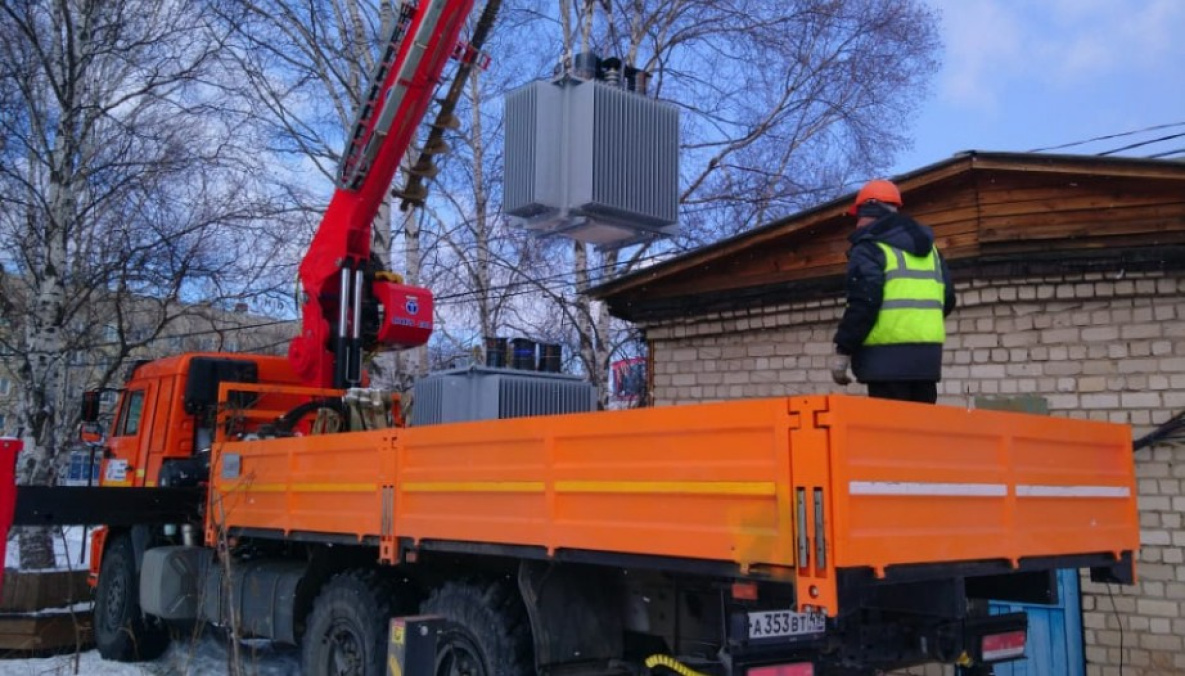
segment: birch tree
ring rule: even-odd
[[[132,351],[147,344],[198,301],[217,305],[266,280],[259,268],[281,243],[261,224],[260,216],[282,218],[283,211],[256,178],[263,174],[253,155],[238,145],[244,125],[218,85],[218,37],[206,23],[200,3],[139,0],[8,0],[0,6],[0,137],[0,243],[5,254],[0,307],[9,330],[0,337],[5,356],[21,391],[21,431],[27,447],[17,470],[23,483],[51,482],[55,456],[69,439],[80,385],[105,385]],[[31,528],[21,535],[22,567],[54,565],[47,534]],[[72,353],[102,367],[92,383],[67,382]]]

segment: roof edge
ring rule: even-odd
[[[1139,174],[1158,173],[1168,169],[1185,177],[1184,161],[1124,157],[1028,153],[1022,152],[968,150],[957,153],[950,157],[889,178],[907,192],[965,171],[980,170],[1063,171],[1089,163],[1140,170]],[[852,191],[834,199],[685,253],[657,264],[630,273],[590,288],[586,293],[594,299],[602,300],[758,243],[765,237],[780,235],[785,227],[797,221],[805,221],[800,227],[805,227],[818,218],[843,209],[856,193]]]

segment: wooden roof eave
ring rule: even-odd
[[[593,298],[602,299],[675,278],[684,273],[698,270],[747,250],[803,232],[820,223],[846,216],[846,209],[853,196],[849,194],[808,210],[740,234],[660,264],[634,272],[593,288],[588,292]],[[960,156],[910,172],[895,179],[904,193],[939,182],[968,170],[974,158],[970,156]]]
[[[1070,175],[1099,176],[1126,178],[1170,179],[1185,180],[1185,162],[1154,162],[1141,158],[1117,157],[1089,157],[1069,155],[1037,155],[1022,153],[972,153],[967,154],[976,170],[990,170],[1023,173],[1050,173]]]
[[[1185,180],[1185,162],[1152,162],[1142,159],[1118,157],[1088,157],[1069,155],[1036,155],[1029,153],[1010,153],[969,151],[893,178],[905,194],[933,187],[953,177],[970,173],[974,181],[984,172],[994,171],[1072,176],[1102,176],[1132,179]],[[822,223],[843,218],[846,205],[853,198],[850,194],[818,206],[648,268],[631,273],[588,290],[593,298],[610,300],[617,296],[628,298],[655,292],[657,287],[676,283],[687,274],[700,274],[737,256],[777,241],[783,242]],[[978,245],[965,250],[957,247],[949,252],[954,257],[979,255]]]

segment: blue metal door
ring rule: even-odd
[[[1084,676],[1084,666],[1078,570],[1062,570],[1057,575],[1059,605],[1045,605],[992,602],[992,613],[1026,612],[1028,616],[1028,629],[1025,659],[998,665],[995,670],[996,676]]]

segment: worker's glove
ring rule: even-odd
[[[848,374],[850,363],[850,357],[846,355],[835,355],[831,360],[830,365],[830,369],[833,381],[838,385],[845,386],[851,384],[851,379]]]

